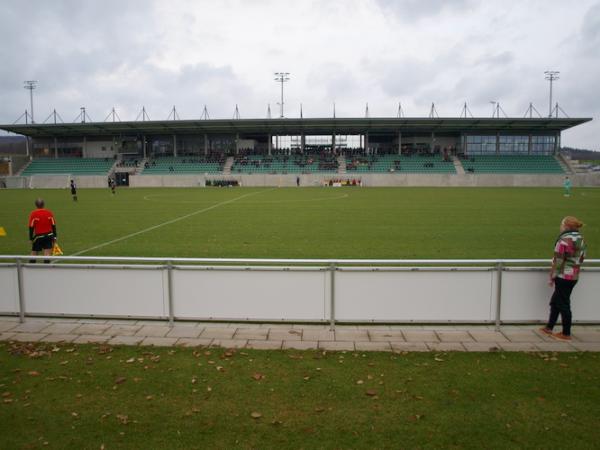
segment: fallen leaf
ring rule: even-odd
[[[121,424],[126,425],[129,423],[129,419],[127,415],[117,414],[117,416],[116,416],[118,420]]]
[[[362,380],[357,380],[356,383],[357,385],[361,385],[365,382]]]
[[[316,413],[317,411],[318,413],[326,411],[325,410],[325,408],[323,407],[317,407],[314,409]]]
[[[257,419],[262,417],[262,414],[259,412],[251,412],[250,416],[254,419]]]
[[[135,362],[135,358],[133,357],[128,359],[127,358],[126,363],[131,363]]]
[[[266,377],[261,373],[257,373],[259,372],[252,374],[252,378],[257,381],[264,379]]]
[[[377,395],[377,391],[374,389],[369,389],[364,393],[368,396],[375,396]]]
[[[122,384],[123,383],[127,380],[126,377],[117,377],[114,382],[114,383],[118,385],[118,384]]]
[[[38,376],[41,374],[37,371],[30,371],[29,370],[28,375],[33,376]]]
[[[154,397],[152,395],[148,395],[147,397],[146,395],[146,400],[152,400]]]

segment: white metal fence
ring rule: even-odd
[[[31,256],[0,256],[0,314],[18,315],[23,320],[28,316],[55,316],[164,319],[172,323],[176,320],[329,322],[332,327],[337,323],[494,323],[540,322],[546,319],[552,288],[547,284],[550,260],[333,260],[311,259],[239,259],[104,257],[52,257],[52,264],[40,264],[45,257],[37,257],[39,264],[29,264]],[[572,297],[575,322],[600,323],[600,260],[591,260],[586,263]]]

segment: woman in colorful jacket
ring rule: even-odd
[[[546,326],[540,331],[560,340],[571,340],[571,328],[572,316],[570,304],[571,293],[578,280],[581,265],[585,259],[586,244],[579,230],[584,224],[575,217],[567,216],[561,221],[560,234],[555,244],[549,283],[555,287],[550,303],[550,315]],[[553,333],[553,329],[560,314],[562,322],[562,333]]]

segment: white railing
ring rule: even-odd
[[[39,257],[0,255],[0,314],[18,315],[22,321],[28,316],[48,316],[164,319],[171,324],[176,320],[329,322],[332,328],[338,323],[496,323],[540,322],[546,319],[552,289],[547,283],[550,260],[532,259],[417,260],[186,258],[106,257]],[[575,322],[600,323],[600,260],[589,260],[583,268],[581,278],[573,294]],[[31,259],[50,259],[52,264],[30,264]]]

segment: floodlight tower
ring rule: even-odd
[[[559,79],[559,76],[557,76],[561,73],[558,71],[546,71],[544,72],[545,76],[545,79],[549,81],[550,82],[549,87],[549,113],[548,117],[552,117],[552,101],[553,87],[553,83],[554,81]]]
[[[35,80],[26,80],[28,81],[24,81],[24,88],[30,91],[30,108],[31,124],[35,123],[34,120],[33,98],[33,90],[35,89],[38,82]]]
[[[289,76],[290,74],[291,73],[283,72],[277,72],[276,71],[274,80],[277,82],[281,83],[281,93],[280,114],[280,118],[284,118],[284,102],[283,89],[284,83],[290,80]]]

